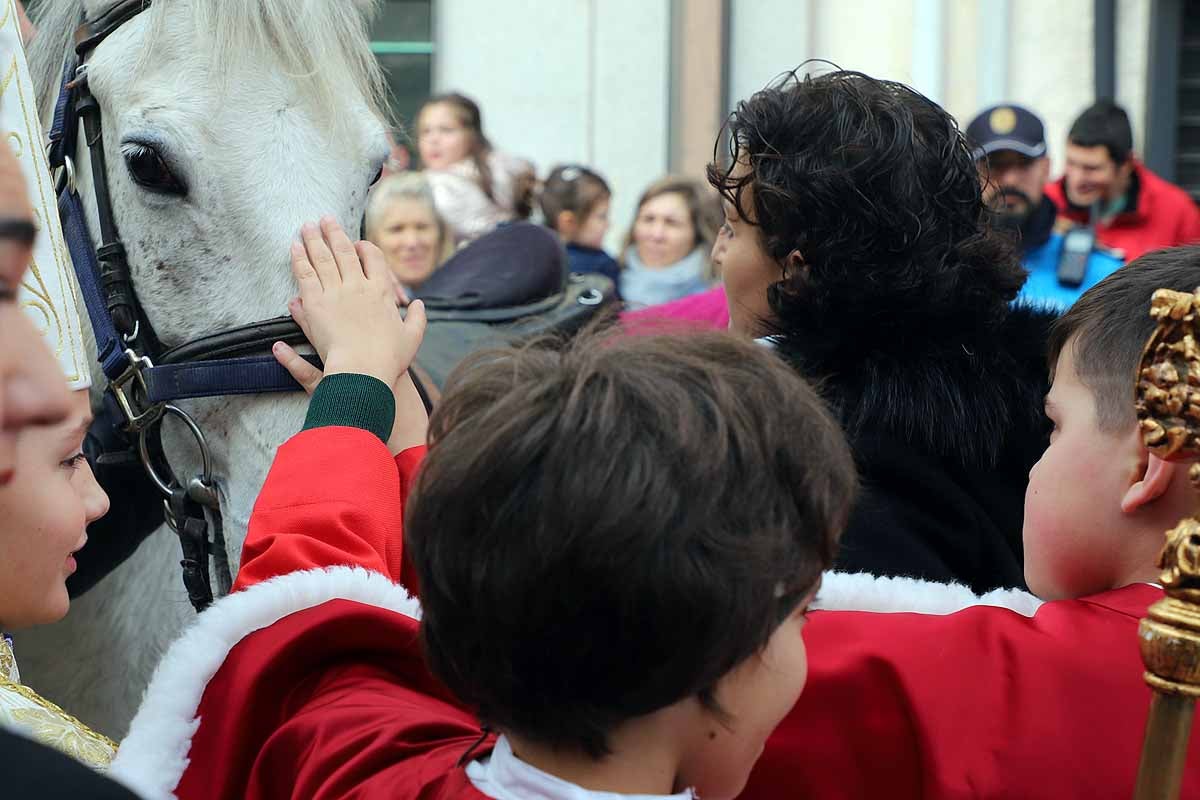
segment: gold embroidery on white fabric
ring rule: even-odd
[[[30,76],[20,49],[19,17],[14,11],[13,0],[2,0],[3,17],[0,21],[0,54],[4,58],[0,78],[0,125],[25,173],[39,234],[35,243],[32,262],[21,288],[20,304],[27,309],[54,351],[71,388],[83,388],[90,383],[87,354],[84,347],[74,273],[59,226],[55,193],[49,179],[49,169]]]
[[[58,750],[95,769],[102,771],[107,769],[117,751],[116,743],[91,729],[56,705],[25,686],[0,678],[0,724],[19,730],[40,743]]]
[[[99,771],[105,771],[116,754],[117,746],[115,742],[89,728],[79,720],[19,682],[19,674],[13,652],[4,638],[0,636],[0,726],[17,730],[38,742],[53,748]]]

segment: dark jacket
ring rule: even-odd
[[[90,800],[137,800],[137,795],[67,756],[16,734],[0,730],[0,796],[7,798],[36,798],[40,800],[76,800],[84,797]]]
[[[568,263],[568,270],[573,273],[594,273],[601,274],[611,279],[615,285],[619,285],[620,267],[619,263],[603,250],[574,243],[567,243],[565,247]]]
[[[776,345],[806,376],[822,381],[822,391],[845,425],[864,488],[843,537],[835,569],[964,583],[977,593],[999,587],[1023,586],[1021,533],[1027,474],[1048,444],[1049,426],[1042,410],[1048,386],[1045,347],[1053,313],[1015,305],[995,335],[967,342],[944,330],[914,328],[905,342],[877,348],[859,346],[854,354],[826,348],[823,362],[806,356],[803,344],[783,337]],[[858,332],[859,341],[871,337],[869,329]]]

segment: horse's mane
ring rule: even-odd
[[[380,66],[370,50],[369,24],[376,12],[379,0],[192,0],[195,29],[205,33],[196,46],[212,49],[218,71],[245,61],[247,53],[267,53],[307,91],[315,109],[337,120],[344,92],[338,85],[348,64],[352,81],[372,110],[384,118],[383,78]],[[73,45],[73,34],[81,20],[82,0],[40,3],[32,19],[39,30],[30,51],[30,64],[43,118],[47,119],[55,101],[62,75],[63,57]],[[161,38],[164,17],[182,5],[166,0],[157,0],[146,13],[150,27],[139,64],[152,58],[156,42]]]

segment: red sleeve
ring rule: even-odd
[[[429,674],[421,654],[417,621],[403,614],[346,600],[335,600],[289,615],[241,640],[205,689],[197,713],[200,724],[191,741],[187,767],[175,793],[182,800],[412,800],[435,797],[444,800],[483,800],[457,762],[477,744],[471,758],[483,757],[492,747],[491,739],[481,742],[478,722]]]
[[[762,800],[790,797],[830,800],[877,797],[899,800],[929,798],[1131,797],[1151,694],[1142,680],[1137,634],[1138,618],[1160,591],[1142,585],[1121,590],[1141,603],[1123,611],[1087,599],[1045,604],[1032,619],[994,607],[976,607],[948,616],[815,611],[805,631],[810,676],[799,701],[772,735],[741,797]],[[1200,789],[1200,742],[1193,736],[1183,797]]]
[[[424,459],[426,452],[426,446],[418,446],[403,451],[394,458],[399,473],[401,485],[400,489],[402,501],[407,501],[420,466]],[[415,597],[419,597],[419,585],[416,573],[410,560],[400,552],[389,557],[389,574],[395,579],[398,574],[390,571],[394,563],[399,565],[398,579],[400,584]],[[403,540],[397,540],[401,546]]]
[[[234,592],[288,572],[339,565],[356,565],[397,578],[401,575],[402,551],[402,502],[426,448],[420,446],[400,453],[394,461],[381,441],[368,431],[347,427],[322,427],[302,432],[285,443],[278,452],[251,515]]]

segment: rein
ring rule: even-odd
[[[232,577],[222,531],[219,496],[212,472],[211,455],[203,433],[191,416],[171,402],[179,399],[301,390],[299,385],[271,355],[244,355],[282,340],[295,344],[306,341],[297,324],[287,316],[251,324],[192,340],[170,350],[164,349],[137,298],[126,254],[112,211],[99,105],[89,88],[87,58],[96,47],[121,26],[151,6],[151,0],[125,0],[93,20],[83,22],[75,32],[75,55],[66,59],[47,150],[49,164],[57,173],[58,208],[66,243],[95,337],[100,365],[108,384],[105,392],[115,400],[123,430],[136,437],[138,456],[147,474],[163,494],[167,521],[181,540],[183,580],[193,607],[199,612],[211,604],[214,595],[209,567],[210,557],[215,567],[218,593],[229,593]],[[163,451],[160,426],[167,416],[176,416],[190,431],[201,453],[202,471],[184,482],[175,475]],[[81,123],[89,153],[101,240],[100,247],[94,247],[76,184],[74,163]]]

